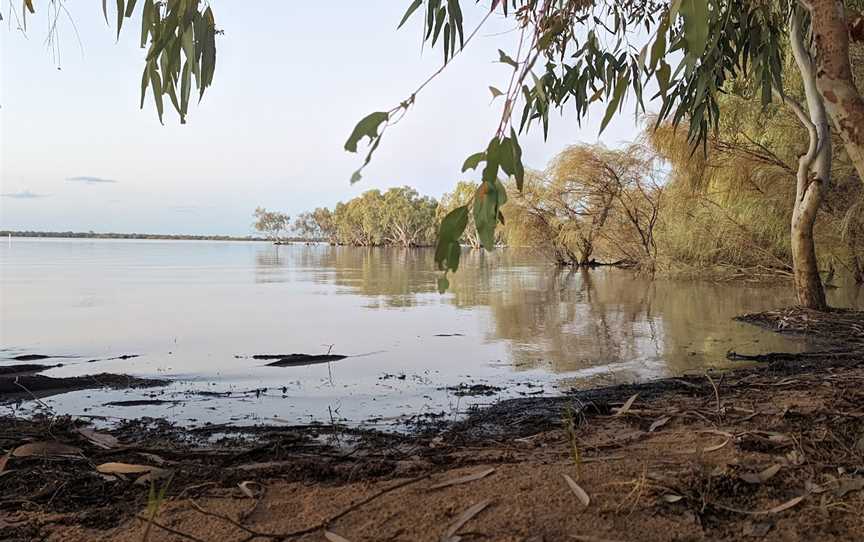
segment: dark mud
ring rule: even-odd
[[[827,313],[798,307],[743,315],[735,319],[779,333],[809,337],[825,345],[833,346],[835,351],[848,351],[864,347],[864,311],[859,311],[848,309],[830,309]]]
[[[460,397],[493,396],[506,390],[505,388],[486,384],[469,384],[463,383],[456,386],[441,388],[450,392],[455,396]]]
[[[87,433],[84,421],[64,417],[0,418],[0,450],[8,459],[0,470],[0,522],[7,521],[11,540],[30,540],[73,527],[102,531],[120,526],[147,506],[147,483],[140,482],[141,474],[104,474],[95,467],[108,463],[143,465],[171,478],[166,499],[186,511],[189,498],[203,503],[248,481],[275,487],[299,482],[289,495],[308,493],[311,500],[324,488],[354,488],[356,483],[374,484],[447,474],[450,470],[491,465],[525,481],[507,491],[492,483],[473,497],[531,494],[530,501],[541,507],[559,507],[560,500],[539,482],[548,470],[566,467],[578,442],[579,462],[590,463],[579,481],[599,499],[618,494],[630,511],[625,516],[645,528],[659,517],[692,516],[679,525],[687,540],[739,540],[747,530],[767,528],[729,510],[766,510],[791,501],[797,510],[765,514],[768,531],[782,533],[779,521],[805,523],[800,528],[823,540],[849,540],[864,532],[864,527],[844,510],[855,510],[862,497],[864,446],[864,358],[855,360],[787,361],[646,383],[574,392],[566,396],[508,400],[473,412],[461,423],[428,421],[410,435],[346,428],[337,424],[279,427],[209,424],[189,430],[158,419],[139,419]],[[75,455],[19,457],[13,452],[24,444],[48,441],[76,448]],[[243,539],[202,537],[208,527],[189,519],[171,524],[206,540]],[[623,514],[620,505],[581,512],[581,521]],[[782,472],[769,483],[746,482],[772,464],[782,465]],[[614,485],[630,470],[641,493],[632,504],[633,487]],[[398,507],[374,513],[382,526],[391,513],[412,515],[411,509]],[[562,517],[546,524],[546,540],[557,540]],[[636,540],[627,523],[607,539]],[[820,500],[837,506],[818,522]],[[608,473],[593,462],[615,459],[616,469]],[[708,461],[711,454],[725,457],[722,468]],[[512,513],[503,508],[486,519],[505,518]],[[363,520],[343,526],[362,532]],[[701,454],[687,455],[687,446],[703,450]],[[351,540],[374,540],[374,533]],[[649,465],[655,479],[644,479]],[[63,519],[44,522],[46,516]]]
[[[18,364],[14,365],[0,366],[0,377],[8,377],[41,372],[48,369],[62,366],[62,364],[52,365],[30,364]]]
[[[338,523],[341,531],[352,533],[351,540],[430,540],[447,520],[483,498],[495,503],[478,527],[493,533],[485,540],[562,540],[591,525],[589,540],[666,540],[671,528],[681,540],[852,540],[864,538],[864,375],[864,351],[857,339],[861,313],[839,312],[829,325],[798,312],[744,317],[760,324],[819,334],[826,348],[850,353],[844,356],[785,355],[734,370],[713,371],[644,383],[576,391],[560,397],[537,397],[507,400],[470,412],[463,421],[452,422],[430,416],[416,421],[411,434],[395,434],[328,424],[278,427],[211,424],[189,429],[157,419],[132,420],[92,432],[84,421],[65,417],[0,418],[0,502],[0,524],[9,540],[140,540],[144,524],[134,519],[146,507],[148,479],[159,472],[172,515],[171,528],[203,540],[248,540],[252,526],[267,532],[304,533],[269,540],[321,540],[322,529],[344,516],[320,495],[345,496],[348,511],[363,503],[370,487],[393,487],[430,477],[459,478],[462,468],[494,468],[503,474],[462,486],[406,494],[387,505],[374,506]],[[237,488],[251,482],[265,489],[258,500],[268,499],[265,510],[316,510],[252,519]],[[560,472],[573,474],[592,496],[592,507],[578,508],[571,497],[562,500]],[[43,442],[75,447],[77,454],[26,456],[14,453],[23,445]],[[212,530],[227,521],[200,511],[205,508],[230,510],[246,530],[233,537]],[[149,474],[105,474],[96,467],[108,463],[124,463],[153,469]],[[256,521],[271,521],[265,530]]]
[[[71,377],[50,377],[36,373],[51,368],[51,366],[18,365],[20,366],[7,366],[2,369],[12,369],[13,372],[0,371],[0,402],[22,398],[43,397],[77,390],[106,388],[119,389],[156,387],[168,385],[170,381],[163,379],[140,378],[127,375],[108,373]],[[23,371],[21,367],[31,368]]]

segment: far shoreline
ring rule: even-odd
[[[124,233],[110,232],[78,232],[68,231],[64,232],[50,231],[32,231],[0,230],[0,238],[41,238],[64,239],[110,239],[133,240],[182,240],[199,241],[203,240],[220,241],[241,241],[272,242],[271,239],[255,236],[207,235],[177,234]],[[305,240],[290,238],[292,239],[281,240],[280,243],[291,242],[305,242]]]

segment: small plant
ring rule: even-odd
[[[162,504],[164,502],[167,491],[173,478],[173,473],[157,491],[155,477],[150,479],[150,486],[147,505],[147,523],[142,538],[142,542],[147,542],[149,538],[152,525],[158,514]]]
[[[577,469],[577,479],[581,465],[581,455],[578,444],[578,438],[576,432],[576,426],[577,424],[573,408],[569,405],[566,405],[564,411],[564,425],[568,440],[572,459]]]

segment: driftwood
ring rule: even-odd
[[[326,354],[316,355],[292,353],[293,354],[261,354],[252,356],[253,359],[260,360],[276,360],[267,364],[267,366],[288,367],[301,366],[338,361],[346,358],[348,356],[333,354]]]

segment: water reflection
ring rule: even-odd
[[[765,285],[649,280],[627,271],[614,269],[581,270],[563,269],[544,264],[530,251],[502,250],[492,253],[464,250],[459,272],[451,279],[451,290],[443,297],[436,293],[433,253],[430,249],[363,248],[314,246],[288,247],[267,247],[257,254],[256,281],[288,280],[292,271],[317,284],[339,286],[342,293],[365,296],[368,308],[404,308],[444,302],[468,311],[488,311],[490,324],[485,341],[505,341],[512,365],[518,370],[538,369],[550,372],[589,376],[614,370],[619,376],[638,378],[682,373],[692,369],[725,364],[725,355],[730,349],[744,352],[793,351],[808,347],[805,342],[765,333],[731,319],[736,315],[795,303],[788,284]],[[847,286],[828,292],[834,306],[862,306],[861,289]]]
[[[730,320],[737,314],[793,304],[788,284],[769,286],[652,281],[618,269],[559,270],[528,250],[467,251],[446,295],[437,294],[432,249],[388,249],[293,245],[276,247],[263,243],[63,240],[39,239],[0,245],[0,345],[10,354],[41,353],[74,355],[47,376],[76,376],[96,371],[167,377],[176,381],[163,392],[182,401],[169,409],[147,406],[123,415],[164,415],[183,424],[191,418],[216,422],[262,416],[292,421],[329,420],[331,409],[352,420],[419,412],[456,413],[472,404],[544,390],[664,376],[724,364],[727,349],[748,353],[795,350],[808,345]],[[100,405],[118,399],[107,389],[53,396],[49,402],[56,411],[116,415],[114,408]],[[334,352],[351,356],[335,364],[285,368],[267,366],[247,356],[262,353],[324,353],[335,343]],[[287,390],[268,397],[219,402],[218,408],[207,398],[190,399],[189,390],[240,391],[267,387]],[[455,397],[446,389],[465,383],[488,383],[503,388],[496,397]],[[848,287],[828,292],[834,306],[862,306],[861,291]],[[132,352],[140,357],[116,359]]]

